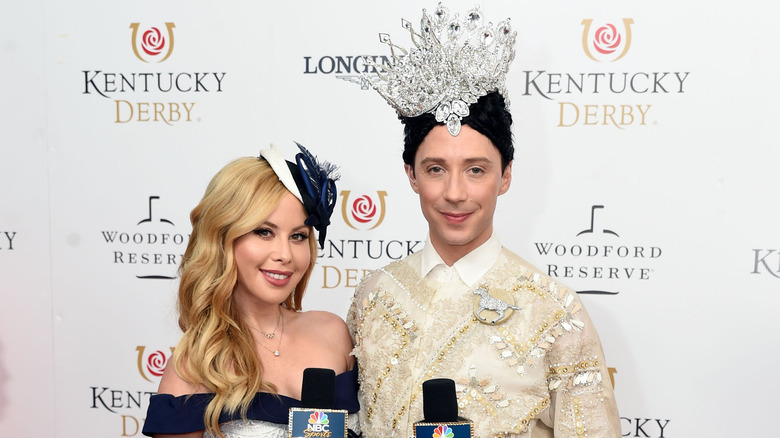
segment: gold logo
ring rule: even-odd
[[[618,60],[625,56],[630,48],[632,39],[631,26],[635,22],[630,18],[625,18],[622,20],[624,27],[624,31],[620,33],[612,23],[607,23],[597,29],[592,36],[590,31],[593,19],[584,19],[581,24],[584,26],[582,37],[582,44],[585,54],[591,59],[598,62],[602,62],[606,61],[613,62]],[[591,45],[596,52],[599,59],[591,53]],[[616,53],[618,55],[613,58]]]
[[[343,190],[340,194],[342,198],[342,216],[346,224],[353,229],[358,229],[352,222],[362,225],[367,226],[369,230],[377,228],[383,222],[386,212],[385,198],[388,192],[382,191],[377,191],[378,203],[372,196],[366,195],[362,195],[350,203],[349,199],[351,191],[347,190]]]
[[[167,364],[169,359],[173,356],[174,347],[170,347],[171,353],[167,356],[163,351],[157,350],[147,355],[145,354],[146,346],[137,346],[136,351],[138,352],[137,365],[140,374],[146,381],[153,382],[147,375],[147,373],[151,376],[155,378],[161,377]]]
[[[152,27],[142,32],[139,52],[139,23],[131,23],[130,27],[132,30],[131,42],[133,51],[136,57],[146,63],[150,62],[146,58],[154,60],[159,59],[155,62],[160,63],[166,60],[172,53],[174,45],[174,37],[173,30],[175,26],[172,22],[165,23],[167,31],[167,38],[163,35],[157,27]]]

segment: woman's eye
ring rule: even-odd
[[[296,233],[291,236],[291,240],[298,241],[304,241],[308,239],[308,233]]]
[[[261,228],[253,231],[255,234],[261,237],[267,237],[272,235],[272,231],[266,228]]]

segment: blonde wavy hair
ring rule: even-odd
[[[184,334],[174,352],[174,368],[184,380],[202,386],[215,395],[205,410],[204,419],[207,431],[224,438],[219,429],[219,417],[222,412],[234,413],[239,412],[244,419],[249,406],[257,391],[276,393],[276,386],[263,380],[263,366],[256,353],[254,341],[235,304],[233,293],[237,280],[237,269],[234,257],[233,246],[236,239],[260,226],[276,208],[283,197],[288,191],[265,160],[256,158],[240,158],[226,165],[211,180],[201,201],[192,211],[190,217],[193,229],[179,270],[181,278],[178,296],[179,325]],[[283,303],[286,308],[297,311],[301,310],[301,301],[317,257],[316,238],[310,228],[309,237],[311,261],[301,280]]]

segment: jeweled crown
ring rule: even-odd
[[[508,101],[506,90],[506,74],[515,55],[514,48],[516,33],[511,28],[509,18],[495,26],[489,22],[485,23],[478,6],[468,11],[462,19],[440,3],[430,16],[424,8],[419,33],[415,31],[409,21],[402,19],[402,27],[408,30],[414,46],[407,50],[393,43],[388,34],[380,33],[380,41],[388,45],[391,51],[391,64],[378,64],[370,57],[364,57],[367,63],[375,67],[378,79],[368,81],[401,116],[413,117],[426,113],[434,114],[438,122],[446,123],[449,132],[455,137],[460,131],[461,119],[469,115],[469,105],[490,92],[497,91]]]

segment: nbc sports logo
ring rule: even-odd
[[[328,415],[321,411],[314,411],[309,417],[307,430],[318,433],[322,432],[326,432],[328,430],[329,422]]]
[[[451,429],[446,425],[442,425],[437,427],[434,431],[432,435],[433,438],[453,438],[454,436],[453,430]]]

